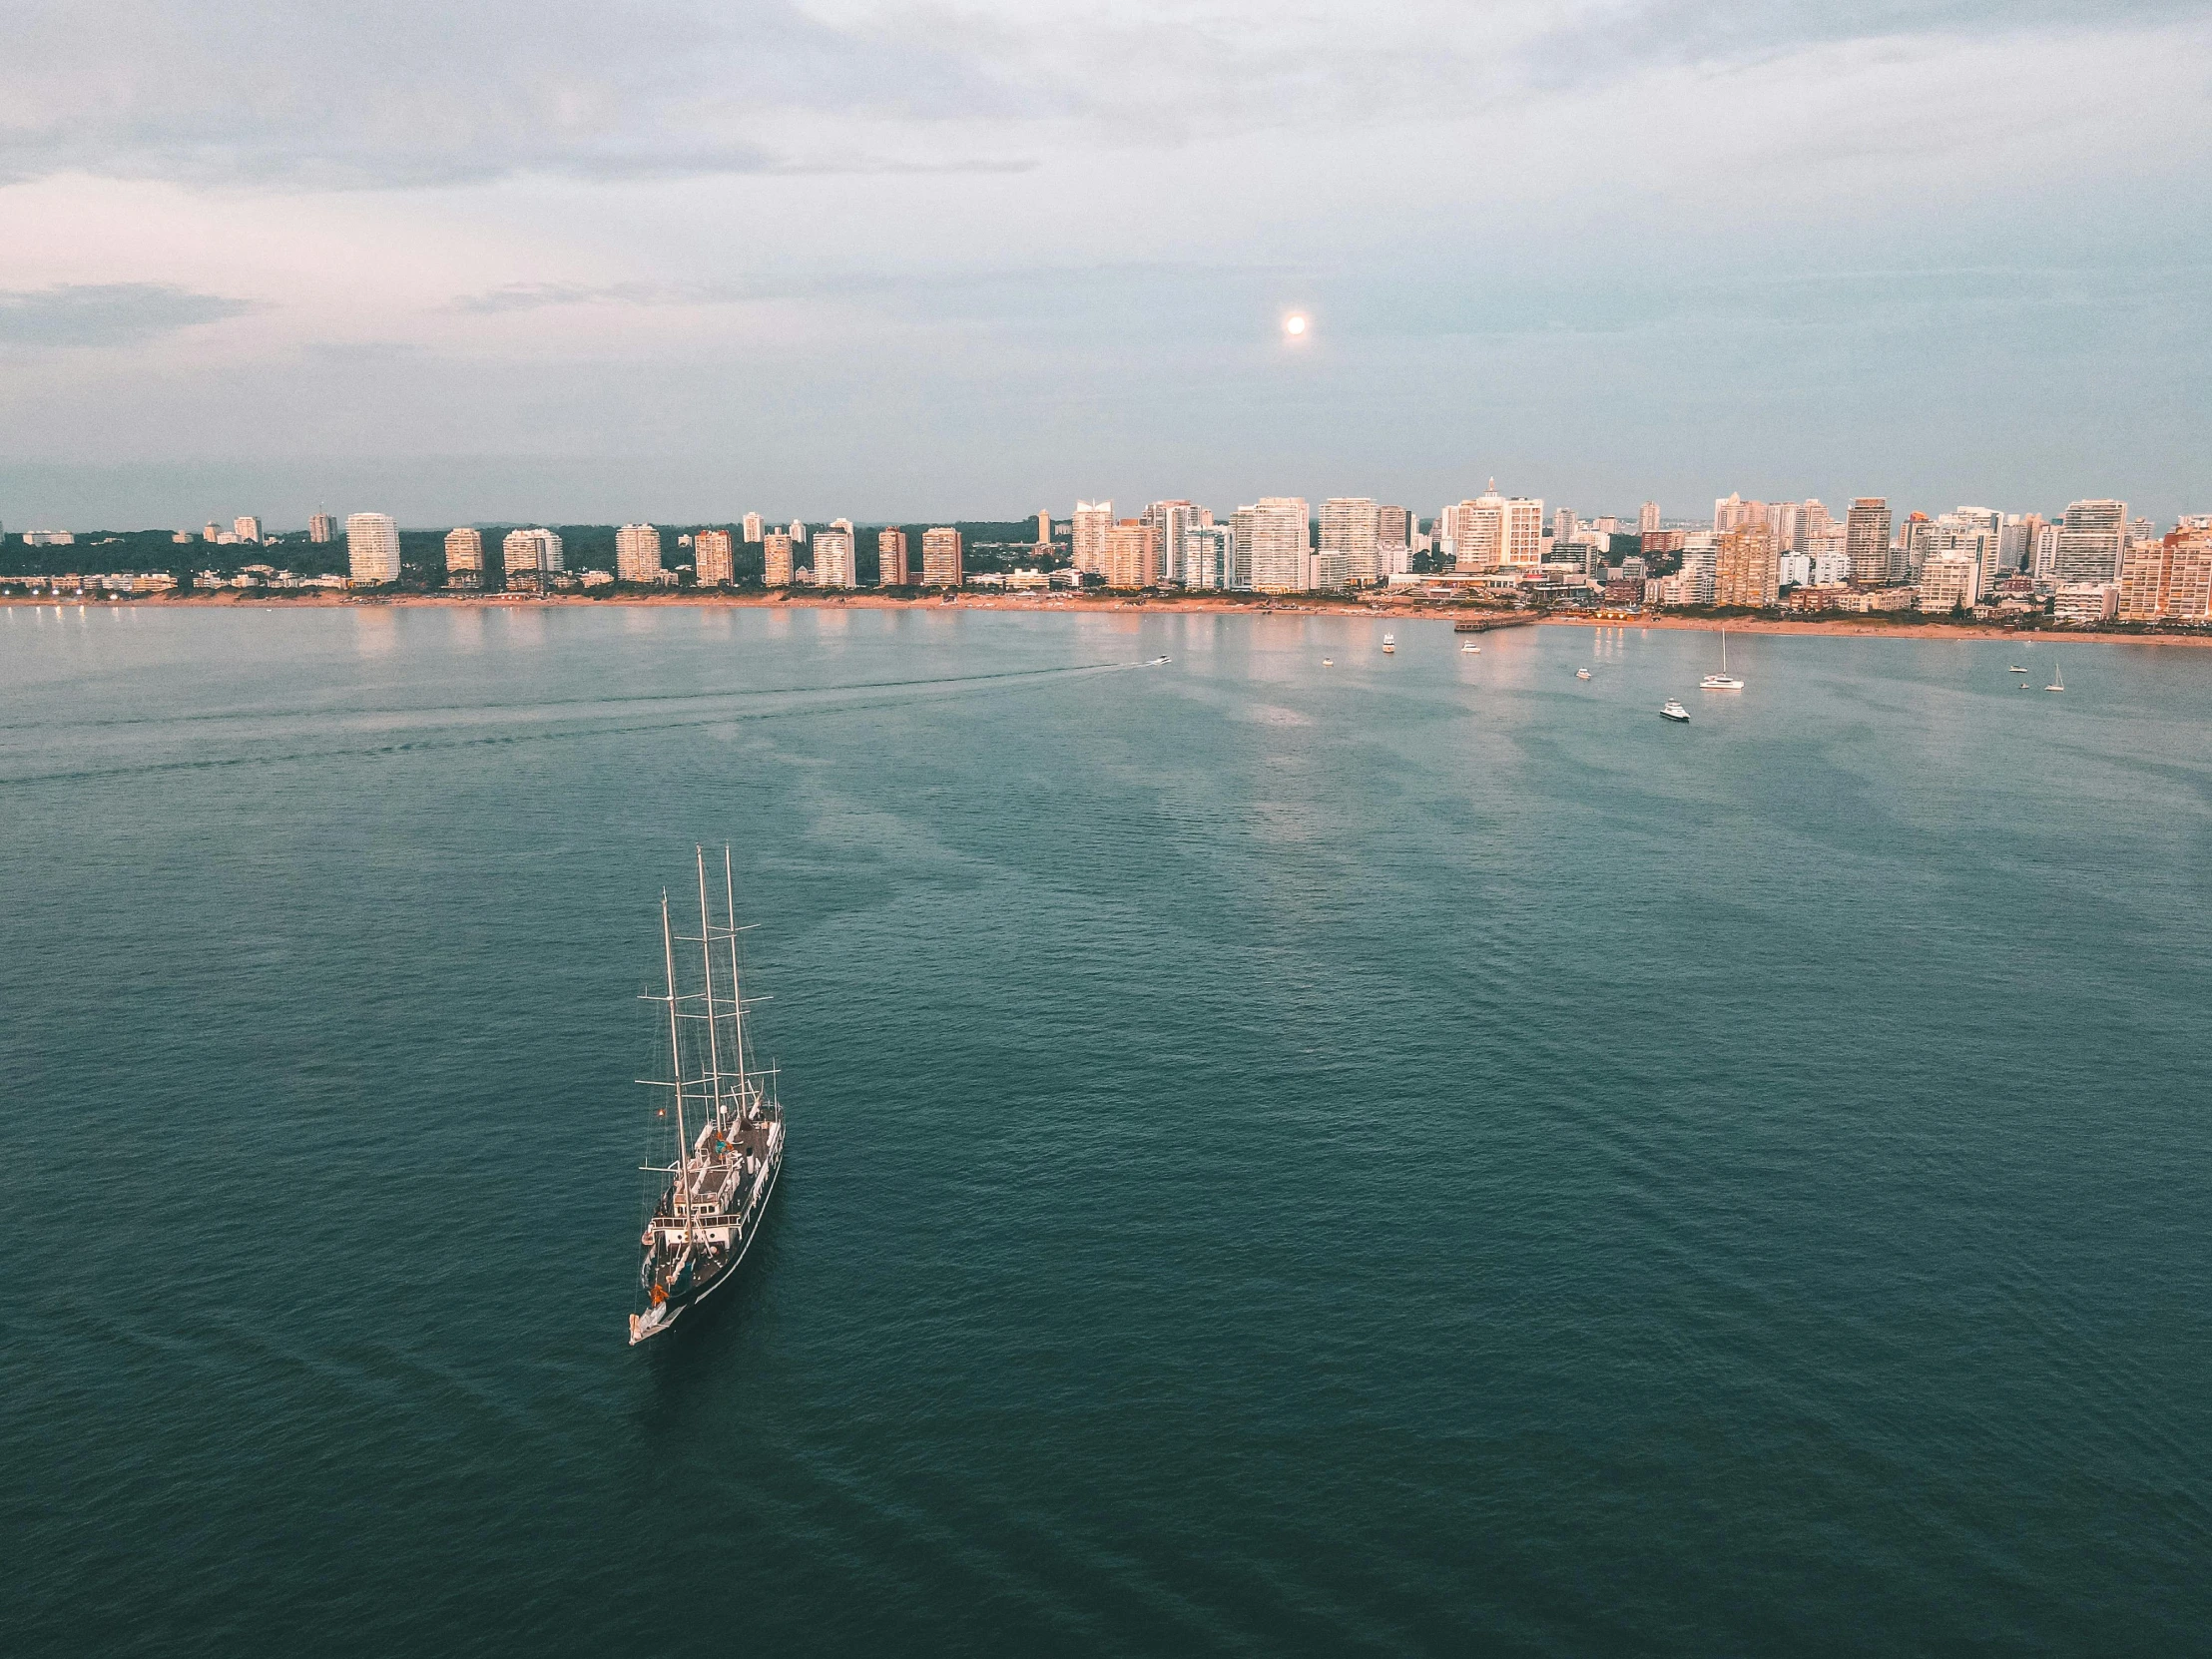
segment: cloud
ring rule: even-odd
[[[596,181],[805,172],[971,171],[1025,167],[1048,142],[1170,147],[1205,135],[1428,120],[1665,65],[1744,63],[1809,45],[1958,33],[1981,39],[2089,29],[2064,0],[1415,0],[1385,9],[1342,0],[973,0],[923,6],[843,0],[383,0],[375,7],[304,6],[277,0],[15,0],[0,70],[0,178],[28,179],[73,170],[104,176],[338,189],[452,185],[539,173]],[[2124,33],[2201,17],[2201,0],[2126,0],[2096,8],[2095,30]]]
[[[256,301],[200,292],[166,283],[118,283],[110,284],[63,284],[30,291],[0,291],[0,345],[23,347],[107,347],[132,344],[189,327],[215,322],[264,308]]]

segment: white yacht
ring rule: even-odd
[[[1691,717],[1685,706],[1675,699],[1670,699],[1662,705],[1660,712],[1663,718],[1680,723],[1688,723]]]
[[[1587,681],[1592,678],[1591,671],[1585,667],[1583,668],[1578,668],[1575,676],[1578,680]]]

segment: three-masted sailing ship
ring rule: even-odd
[[[675,1162],[642,1166],[663,1181],[642,1236],[639,1287],[644,1306],[629,1319],[632,1346],[662,1334],[736,1275],[763,1224],[783,1161],[786,1125],[773,1070],[754,1066],[741,981],[730,850],[725,846],[725,911],[720,926],[712,916],[703,847],[697,850],[700,935],[677,934],[667,891],[661,897],[666,991],[645,998],[666,1005],[670,1067],[667,1077],[639,1080],[658,1092],[656,1124],[668,1119],[675,1131]],[[678,943],[699,946],[699,979],[692,989],[688,970],[680,973]]]

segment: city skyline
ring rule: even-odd
[[[1438,501],[1493,473],[1555,502],[1884,493],[1903,507],[2123,495],[2159,517],[2186,512],[2212,410],[2211,282],[2193,229],[2212,178],[2212,23],[2199,8],[2141,0],[2082,18],[2050,5],[1803,8],[1632,0],[1596,11],[1554,0],[1455,8],[1077,7],[1048,17],[987,0],[944,28],[895,11],[653,0],[625,10],[484,0],[269,19],[253,0],[157,1],[106,27],[94,0],[76,28],[25,29],[0,67],[12,132],[0,203],[12,250],[0,306],[0,518],[74,524],[188,521],[217,499],[259,502],[274,521],[372,500],[404,521],[715,519],[773,494],[808,510],[940,518],[1093,494],[1250,501],[1281,490]]]

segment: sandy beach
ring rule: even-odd
[[[841,591],[625,593],[603,597],[578,593],[544,595],[408,593],[365,595],[331,591],[261,593],[229,590],[108,597],[0,594],[0,605],[284,608],[349,606],[414,607],[640,606],[667,607],[945,609],[1093,614],[1172,613],[1365,617],[1376,621],[1478,621],[1486,630],[1524,626],[1711,631],[1723,629],[1748,634],[1978,640],[2017,639],[2212,646],[2212,630],[2157,633],[2042,628],[2026,630],[1987,625],[1886,620],[1857,614],[1826,619],[1730,618],[1660,614],[1626,618],[1573,615],[1534,616],[1445,604],[1417,597],[1378,596],[1266,602],[1223,595],[1126,596],[1019,593],[967,589],[949,604],[940,597],[908,598],[866,590]]]

